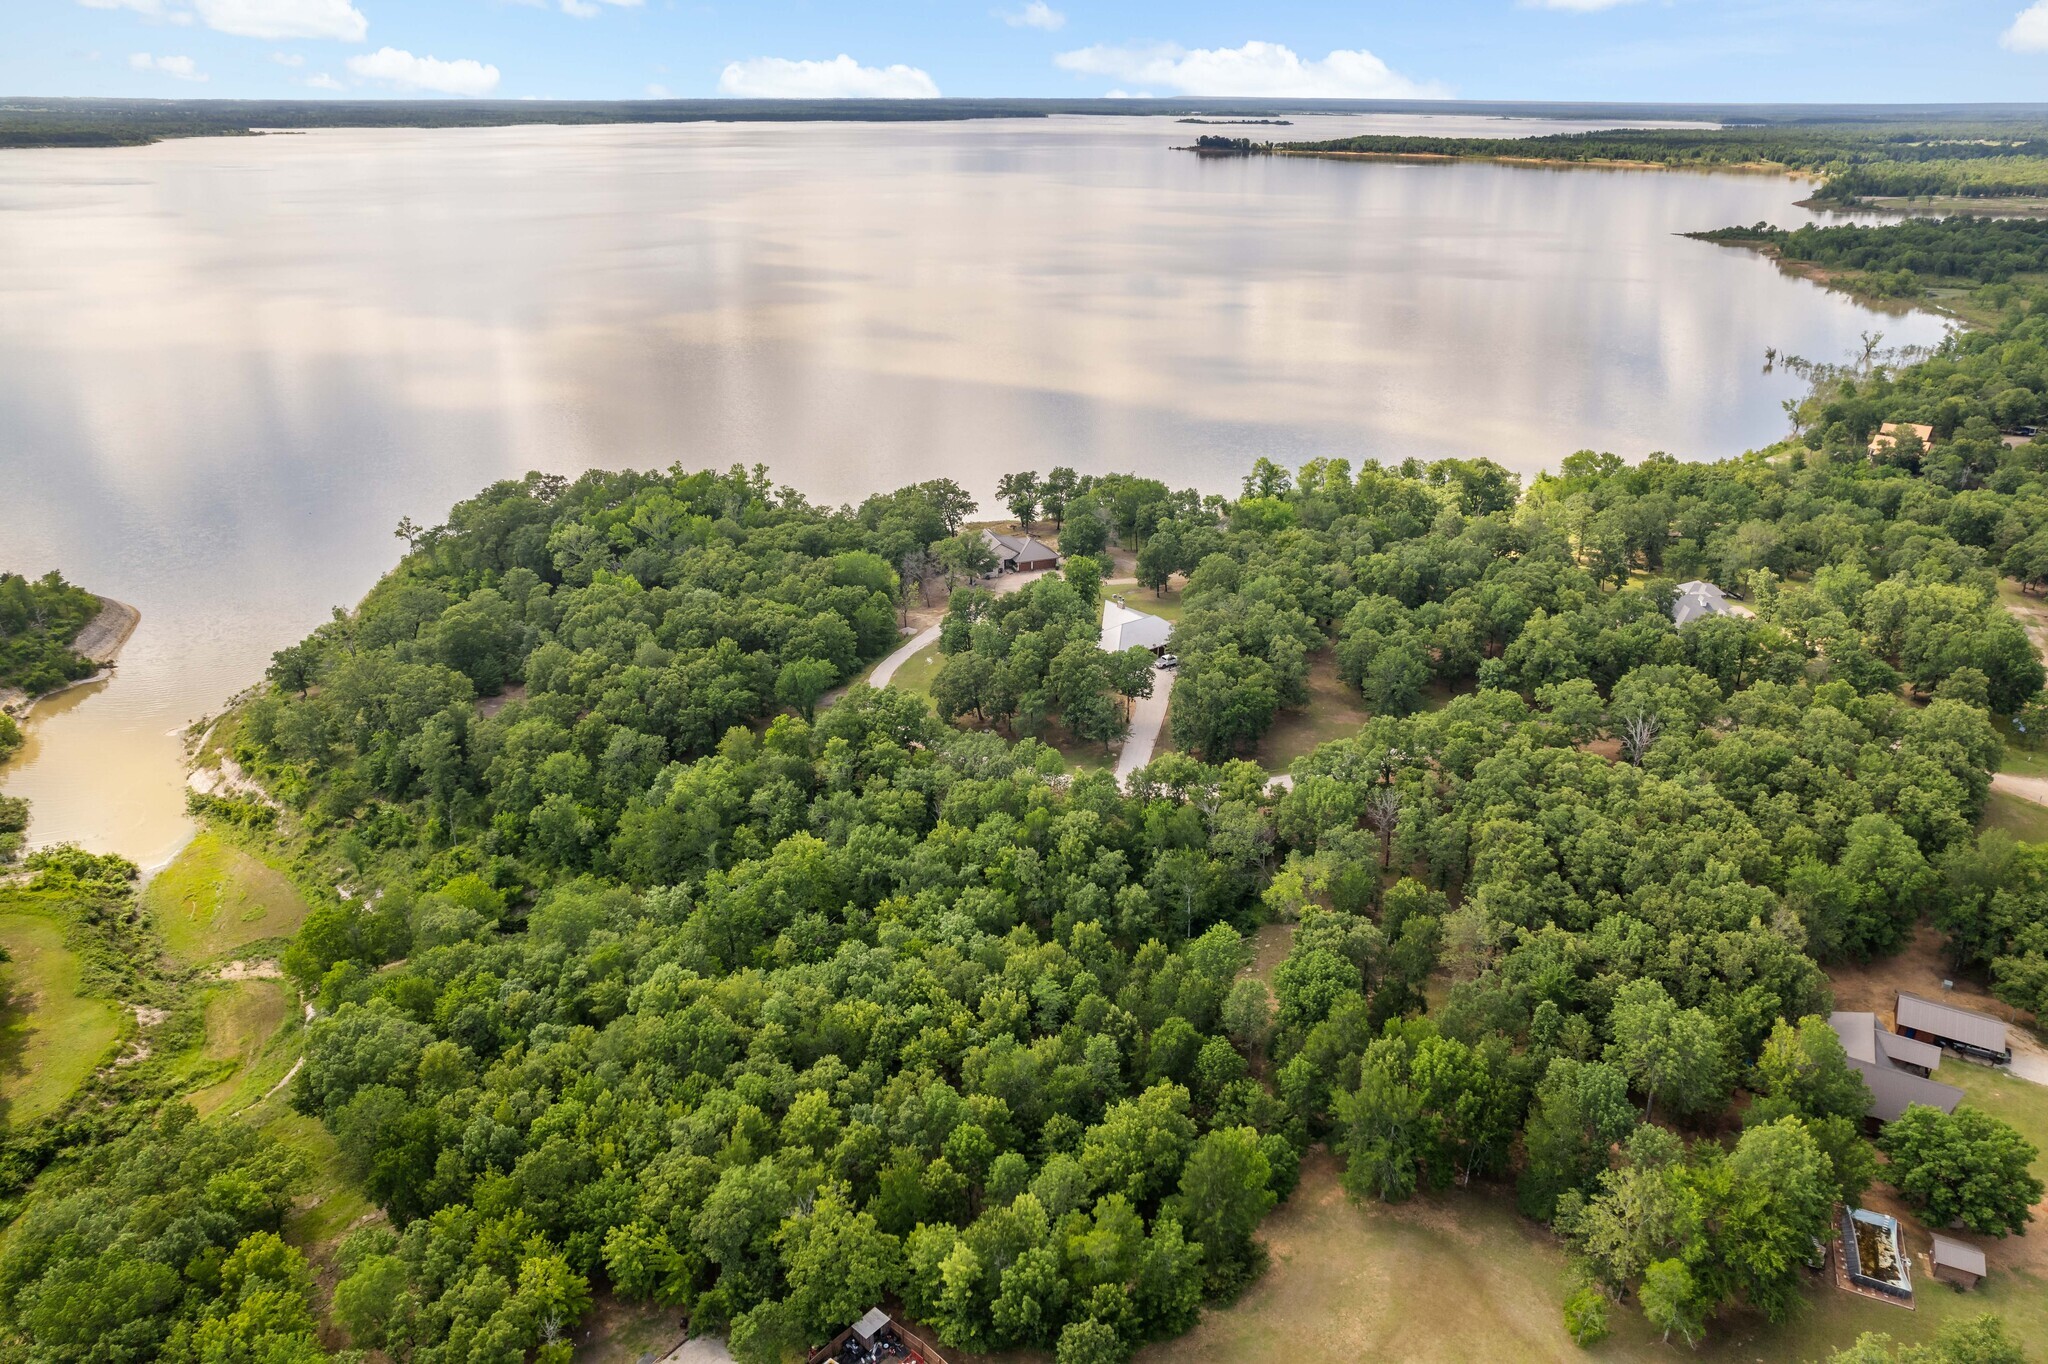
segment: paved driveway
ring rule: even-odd
[[[1129,731],[1114,772],[1119,784],[1127,784],[1131,774],[1151,761],[1168,712],[1168,704],[1175,675],[1174,670],[1155,670],[1152,696],[1138,699],[1134,704]]]

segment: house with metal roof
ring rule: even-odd
[[[1141,647],[1156,653],[1165,648],[1172,631],[1172,624],[1160,617],[1131,609],[1113,600],[1104,601],[1099,647],[1106,652],[1119,652],[1132,647]]]
[[[1939,1233],[1933,1233],[1930,1261],[1933,1276],[1963,1288],[1973,1288],[1987,1275],[1987,1264],[1985,1254],[1980,1248]]]
[[[1693,580],[1679,585],[1670,610],[1675,625],[1681,629],[1697,620],[1712,616],[1740,616],[1747,613],[1729,601],[1722,589],[1712,583],[1701,580]]]
[[[2011,1055],[2005,1024],[1994,1017],[1902,992],[1897,996],[1896,1017],[1899,1032],[1904,1036],[1953,1050],[1962,1055],[2002,1065],[2011,1063]]]
[[[1828,1020],[1841,1040],[1849,1065],[1860,1073],[1873,1097],[1865,1118],[1876,1125],[1895,1121],[1910,1105],[1921,1104],[1951,1114],[1963,1098],[1962,1090],[1927,1077],[1940,1063],[1940,1049],[1925,1042],[1893,1034],[1880,1025],[1875,1014],[1867,1012],[1835,1012]]]

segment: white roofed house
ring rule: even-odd
[[[1105,601],[1099,647],[1106,652],[1117,653],[1132,647],[1140,647],[1157,653],[1165,649],[1173,628],[1171,623],[1160,617],[1136,611],[1112,601]]]
[[[1722,589],[1712,583],[1700,579],[1679,584],[1670,611],[1674,624],[1681,629],[1697,620],[1712,616],[1748,616],[1750,612],[1730,601]]]

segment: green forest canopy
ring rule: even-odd
[[[1956,336],[1920,365],[1821,371],[1781,450],[1707,466],[1582,454],[1527,487],[1488,461],[1254,468],[1230,502],[1119,475],[1061,492],[1065,531],[1139,547],[1140,577],[1187,573],[1169,753],[1121,787],[1106,772],[1075,776],[1043,745],[942,723],[920,697],[858,686],[807,722],[781,683],[794,667],[842,681],[894,645],[903,566],[960,532],[958,489],[939,481],[827,510],[749,470],[528,476],[458,505],[359,606],[277,655],[268,688],[233,716],[223,741],[284,807],[280,837],[353,894],[324,891],[284,964],[318,1009],[290,1098],[334,1134],[351,1176],[390,1217],[341,1244],[331,1314],[352,1345],[411,1362],[558,1359],[596,1291],[675,1306],[756,1361],[820,1339],[886,1296],[963,1350],[1039,1346],[1074,1364],[1177,1333],[1260,1271],[1255,1229],[1315,1141],[1330,1143],[1359,1199],[1497,1180],[1558,1231],[1586,1271],[1581,1327],[1625,1299],[1668,1333],[1695,1340],[1727,1312],[1791,1313],[1811,1239],[1877,1172],[1859,1124],[1866,1099],[1830,1028],[1824,962],[1889,954],[1931,913],[1956,960],[2022,1007],[2048,1006],[2048,851],[1976,829],[2003,746],[1995,717],[2041,709],[2042,667],[1995,597],[2048,527],[2048,446],[1999,440],[2048,396],[2048,312],[2022,290],[1997,330]],[[304,1264],[274,1237],[278,1204],[303,1174],[266,1142],[208,1135],[176,1110],[94,1155],[88,1176],[44,1176],[0,1252],[0,1327],[22,1359],[80,1359],[88,1308],[120,1303],[117,1359],[314,1358]],[[1012,663],[1019,648],[1064,658],[1102,587],[1086,570],[1019,604],[948,624],[972,657],[1061,699],[1064,672]],[[1376,718],[1295,763],[1285,791],[1240,757],[1302,692],[1306,659],[1326,649]],[[2034,1158],[2016,1133],[1976,1113],[1911,1145],[1937,1152],[1907,1196],[2010,1227],[2026,1210],[1955,1197]],[[1672,626],[1674,583],[1696,575],[1738,591],[1753,614]],[[1249,928],[1279,918],[1295,932],[1269,982],[1249,977]],[[1935,441],[1866,452],[1879,421],[1925,421]],[[260,826],[253,803],[222,797],[208,812]],[[12,1138],[11,1177],[32,1148],[57,1126]]]
[[[16,573],[0,573],[0,690],[12,686],[35,696],[91,674],[96,665],[70,648],[80,630],[98,614],[102,605],[94,595],[67,583],[54,571],[32,581]]]

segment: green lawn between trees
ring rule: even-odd
[[[100,1063],[108,1059],[121,1032],[120,1010],[113,1002],[83,993],[81,960],[66,944],[63,926],[45,915],[29,912],[0,912],[0,944],[11,959],[0,965],[0,986],[6,993],[0,1008],[0,1099],[5,1099],[5,1121],[18,1127],[57,1109]]]
[[[202,829],[173,862],[150,880],[142,895],[143,908],[156,920],[171,951],[187,962],[205,962],[250,943],[288,937],[303,921],[309,906],[287,876],[213,829]]]

